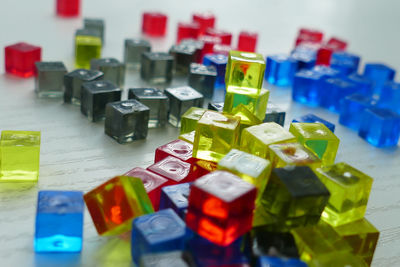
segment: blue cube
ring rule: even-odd
[[[166,210],[161,210],[155,213],[144,215],[133,220],[132,227],[131,250],[133,261],[138,264],[141,256],[147,253],[168,252],[166,251],[182,250],[184,247],[186,233],[185,222],[171,209],[164,209]]]
[[[161,189],[160,203],[159,210],[171,208],[184,220],[187,210],[188,206],[188,198],[190,191],[190,187],[191,183],[184,183],[175,185],[166,186]]]
[[[372,106],[372,102],[371,98],[362,94],[355,93],[357,94],[350,95],[341,100],[340,106],[340,110],[339,123],[348,127],[354,130],[358,131],[360,126],[364,110]]]
[[[36,219],[34,246],[35,252],[43,253],[52,252],[80,252],[82,248],[83,218],[84,204],[83,197],[83,193],[78,191],[39,191],[38,197]]]
[[[309,123],[321,123],[325,125],[331,132],[334,132],[335,128],[335,125],[313,114],[307,114],[297,118],[293,119],[292,122]]]
[[[278,54],[280,55],[271,55],[266,58],[266,64],[265,77],[268,83],[279,86],[288,86],[292,85],[295,74],[297,70],[297,61],[291,57],[286,55]]]
[[[316,50],[303,48],[302,47],[298,47],[292,51],[291,54],[291,58],[297,61],[297,71],[299,71],[303,69],[311,69],[315,66],[316,60]]]
[[[395,74],[395,70],[392,68],[384,64],[378,63],[367,63],[365,66],[363,75],[368,78],[372,80],[374,83],[374,94],[379,95],[380,95],[381,90],[385,83],[394,79]]]
[[[331,68],[338,70],[341,74],[348,75],[353,73],[357,73],[358,68],[360,60],[360,56],[347,52],[341,51],[337,51],[332,54],[330,64]]]
[[[241,237],[228,246],[219,246],[200,236],[194,233],[191,238],[187,240],[187,249],[192,255],[194,261],[198,267],[219,266],[243,265],[249,262],[241,250],[241,246],[244,238]]]
[[[218,88],[225,85],[225,78],[226,66],[228,61],[228,57],[226,55],[220,54],[208,54],[204,56],[203,60],[203,64],[207,66],[213,66],[215,67],[217,71],[217,75],[215,87]]]
[[[360,137],[361,137],[374,146],[379,147],[391,147],[396,146],[399,140],[400,132],[400,115],[392,111],[375,107],[371,107],[364,110],[361,124],[358,133]]]
[[[263,122],[274,122],[279,124],[284,127],[286,112],[282,110],[277,106],[274,104],[270,102],[269,102],[267,106],[266,114],[264,119]]]
[[[400,114],[400,83],[392,82],[387,82],[383,88],[382,89],[378,104],[381,107],[391,109],[391,110]]]
[[[322,84],[320,93],[321,97],[320,105],[334,112],[339,112],[340,108],[340,101],[345,97],[352,94],[356,93],[358,89],[356,85],[341,78],[330,78],[323,81]]]
[[[364,76],[360,75],[356,73],[354,73],[344,78],[346,79],[346,80],[356,85],[358,88],[357,92],[360,94],[362,94],[368,96],[372,96],[373,92],[373,81],[368,78]]]
[[[257,263],[257,267],[307,267],[308,265],[304,262],[299,259],[293,258],[284,258],[265,256],[261,256],[260,258],[259,256]]]
[[[317,66],[310,70],[303,70],[297,73],[296,74],[294,80],[292,91],[292,99],[298,102],[312,106],[318,106],[320,103],[322,82],[326,79],[330,77],[334,77],[340,74],[338,71],[328,67],[322,66]]]

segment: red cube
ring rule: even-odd
[[[322,65],[329,66],[330,64],[330,62],[333,51],[332,49],[326,46],[322,46],[317,52],[316,59],[316,65]]]
[[[35,62],[41,61],[41,47],[35,46],[27,43],[21,42],[5,47],[5,68],[6,72],[22,77],[26,78],[31,76],[36,75],[36,71]]]
[[[321,43],[323,39],[323,32],[317,30],[311,29],[301,28],[299,31],[298,38],[297,36],[296,42],[296,46],[297,46],[302,43]]]
[[[216,54],[224,54],[222,55],[228,56],[230,51],[233,50],[231,46],[219,44],[215,44],[213,48],[213,52]]]
[[[205,33],[205,35],[211,36],[218,37],[221,39],[221,43],[222,45],[226,45],[230,46],[231,45],[232,37],[232,33],[221,30],[219,30],[212,28],[208,28]]]
[[[59,16],[67,17],[71,17],[78,16],[80,13],[80,0],[56,0],[56,14]]]
[[[142,31],[143,33],[151,36],[158,37],[165,36],[166,32],[168,16],[164,14],[159,12],[144,12],[142,16]]]
[[[254,52],[256,51],[256,47],[258,36],[258,34],[253,32],[243,31],[241,32],[240,32],[238,40],[238,49],[239,51],[250,52]]]
[[[206,36],[202,36],[198,39],[204,43],[203,49],[201,52],[200,58],[200,62],[203,62],[203,59],[206,54],[210,54],[214,53],[214,46],[218,44],[221,44],[221,38],[213,36],[208,36],[204,35]]]
[[[162,160],[155,163],[146,169],[168,179],[170,185],[188,182],[190,182],[193,180],[193,176],[191,174],[191,164],[180,160],[177,158],[169,156]]]
[[[183,39],[189,39],[187,38],[197,39],[199,35],[199,32],[200,28],[199,24],[192,22],[187,23],[183,22],[179,22],[178,24],[177,35],[177,43],[178,43]]]
[[[128,176],[138,178],[142,180],[145,189],[153,205],[154,210],[158,211],[159,207],[161,191],[161,188],[167,185],[168,185],[168,180],[154,173],[142,168],[138,167],[137,167],[133,169],[124,174],[124,176]]]
[[[330,48],[335,51],[346,50],[347,46],[347,42],[337,38],[333,37],[327,42],[327,46]]]
[[[214,162],[210,161],[202,160],[196,160],[192,165],[192,174],[195,179],[199,178],[216,170],[217,170],[218,164]]]
[[[253,211],[255,207],[256,189],[254,185],[246,182],[235,175],[224,171],[215,171],[196,180],[191,186],[188,209],[186,217],[186,223],[189,228],[201,236],[218,245],[223,246],[229,245],[252,228]]]
[[[155,152],[155,163],[169,156],[171,156],[179,159],[186,162],[191,163],[194,161],[194,158],[192,157],[193,145],[189,143],[179,139],[178,139],[157,148]]]
[[[198,23],[200,27],[200,35],[203,35],[208,28],[214,28],[215,22],[215,15],[209,12],[205,12],[203,13],[197,13],[193,14],[192,18],[194,23],[195,22]]]

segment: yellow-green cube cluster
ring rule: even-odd
[[[85,31],[78,31],[75,37],[75,68],[81,68],[90,69],[90,63],[91,59],[97,58],[101,57],[102,46],[102,42],[100,36],[89,34]]]
[[[320,158],[322,162],[322,165],[329,165],[334,164],[340,140],[322,123],[291,123],[289,131],[296,137],[297,141],[310,150]]]
[[[240,118],[212,111],[206,111],[197,123],[195,133],[195,137],[193,145],[193,157],[209,161],[217,162],[223,158],[237,143],[239,135],[239,130]]]
[[[39,131],[2,131],[0,143],[0,182],[37,182],[39,174],[40,148],[41,135]]]
[[[235,174],[244,180],[256,186],[257,190],[257,200],[260,197],[268,181],[270,175],[271,169],[271,163],[267,160],[245,152],[236,149],[232,149],[229,153],[218,162],[218,169],[227,171],[231,172]]]
[[[339,163],[332,165],[316,169],[316,174],[332,194],[327,205],[322,215],[323,220],[332,225],[337,226],[361,219],[364,217],[373,181],[373,179],[360,171],[345,163]]]
[[[241,135],[240,150],[253,154],[262,158],[268,158],[269,152],[269,146],[272,144],[280,143],[295,142],[295,137],[281,126],[279,124],[272,122],[268,122],[270,123],[265,123],[254,126],[249,127],[244,129]]]

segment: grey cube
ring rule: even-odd
[[[83,83],[81,93],[81,113],[86,116],[87,116],[90,121],[95,122],[104,119],[105,115],[105,108],[107,103],[113,102],[121,100],[121,90],[118,86],[113,83],[109,81],[95,81],[91,82]]]
[[[99,59],[93,59],[90,61],[91,67],[92,70],[96,70],[100,71],[104,73],[104,78],[102,79],[110,81],[116,84],[121,88],[123,87],[125,78],[125,64],[114,58],[103,58]]]
[[[151,83],[168,83],[172,80],[173,76],[173,63],[174,61],[173,56],[167,53],[157,52],[146,52],[142,53],[141,60],[141,78]]]
[[[37,72],[37,76],[35,78],[35,91],[39,97],[62,97],[64,92],[63,88],[63,84],[64,76],[67,72],[67,70],[63,62],[35,62]]]
[[[277,106],[274,104],[270,102],[269,102],[267,106],[266,115],[263,121],[264,122],[275,122],[281,125],[282,126],[284,126],[285,120],[286,112],[282,110]]]
[[[81,88],[83,83],[88,82],[95,81],[103,79],[104,75],[101,71],[90,70],[82,69],[77,69],[69,73],[65,74],[64,79],[64,103],[72,103],[76,105],[80,105],[81,101]]]
[[[181,40],[180,44],[184,45],[188,45],[196,47],[196,49],[197,57],[196,62],[201,62],[201,53],[204,47],[204,42],[202,41],[190,38],[186,38]]]
[[[214,92],[215,83],[217,75],[216,67],[212,66],[207,66],[200,64],[195,63],[191,63],[190,65],[189,82],[189,86],[195,89],[204,95],[204,97],[208,99],[212,99]]]
[[[87,29],[91,30],[98,31],[103,44],[104,44],[105,28],[105,24],[103,19],[85,18],[84,21],[84,28]]]
[[[190,68],[190,64],[196,61],[198,57],[200,52],[196,47],[196,46],[188,44],[179,44],[177,45],[173,45],[170,49],[169,53],[174,56],[174,64],[176,73],[184,75],[188,74]]]
[[[171,88],[166,89],[165,92],[169,99],[170,105],[169,111],[168,120],[170,124],[176,127],[180,127],[181,121],[181,117],[189,108],[194,107],[203,107],[204,100],[203,95],[192,88],[188,86],[183,87]]]
[[[129,66],[136,67],[140,66],[142,53],[151,51],[151,46],[149,42],[145,40],[139,39],[127,39],[125,40],[124,51],[124,62]]]
[[[150,111],[148,107],[136,100],[127,100],[123,101],[108,103],[106,107],[105,133],[116,140],[120,144],[131,142],[135,140],[145,139],[147,137],[149,116]]]
[[[213,110],[219,112],[223,112],[224,102],[210,102],[208,105],[208,109],[211,110]]]
[[[169,100],[167,96],[165,95],[163,91],[155,88],[133,88],[129,89],[128,96],[129,99],[135,99],[139,101],[145,105],[150,108],[149,122],[148,124],[149,128],[163,127],[166,124],[168,115]]]

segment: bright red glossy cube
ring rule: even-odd
[[[146,169],[164,177],[168,179],[170,185],[189,182],[193,181],[193,176],[191,174],[191,164],[183,161],[177,158],[169,156],[162,160],[155,163]]]
[[[178,22],[177,37],[177,43],[179,43],[182,39],[186,39],[190,38],[197,39],[199,35],[200,25],[194,22],[185,23],[187,22],[180,22],[179,24]]]
[[[56,14],[59,16],[67,17],[71,17],[78,16],[80,13],[80,4],[81,6],[80,0],[56,0]]]
[[[297,36],[296,42],[296,46],[297,46],[302,43],[321,43],[323,39],[323,32],[317,30],[311,29],[301,28],[299,31],[298,38]]]
[[[205,35],[211,36],[218,37],[221,39],[221,44],[230,46],[231,45],[232,37],[232,33],[221,30],[218,30],[214,28],[209,28],[205,31]]]
[[[168,18],[165,14],[158,12],[144,12],[142,16],[142,32],[145,34],[156,37],[165,36],[167,27],[167,22]]]
[[[238,40],[238,50],[240,51],[251,52],[255,52],[257,43],[258,35],[257,33],[245,31],[241,31],[243,32],[240,32]]]
[[[204,35],[206,36],[202,36],[198,39],[204,43],[203,49],[201,52],[200,58],[200,62],[202,62],[205,55],[214,53],[214,46],[218,44],[221,44],[221,38],[213,36],[208,36]]]
[[[330,62],[333,51],[332,49],[326,46],[322,46],[317,52],[316,61],[316,65],[322,65],[329,66],[330,64]]]
[[[41,61],[41,47],[35,46],[27,43],[21,42],[5,47],[5,68],[6,72],[22,77],[30,77],[36,74],[35,62]]]
[[[214,28],[216,17],[215,19],[215,15],[209,12],[205,12],[203,13],[197,13],[193,14],[192,18],[194,23],[195,22],[198,23],[200,27],[200,35],[204,34],[207,29],[210,28]]]
[[[334,37],[328,40],[330,41],[327,42],[327,46],[333,50],[335,51],[346,50],[347,46],[347,42],[343,40]]]
[[[227,246],[233,242],[252,228],[253,211],[255,206],[256,188],[251,184],[246,182],[235,175],[225,171],[215,171],[198,179],[191,185],[188,210],[186,217],[187,226],[201,236],[220,246]]]
[[[179,139],[178,139],[171,142],[157,148],[155,152],[155,161],[153,162],[157,162],[169,156],[171,156],[179,159],[186,162],[191,163],[194,161],[194,158],[192,157],[193,145],[189,143]]]
[[[161,188],[167,185],[168,184],[168,180],[159,175],[156,174],[145,169],[138,167],[137,167],[124,174],[124,176],[126,176],[133,177],[141,179],[143,183],[145,189],[153,205],[154,210],[158,211],[159,207],[161,191]]]

